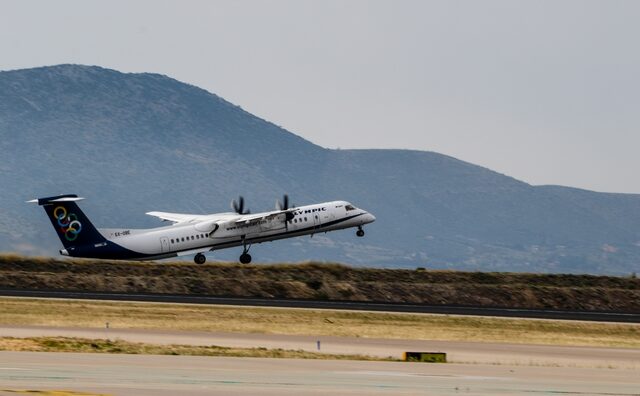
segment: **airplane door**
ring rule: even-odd
[[[321,220],[320,218],[321,214],[317,212],[313,214],[313,224],[314,230],[319,229],[321,225]]]
[[[170,250],[169,245],[169,241],[168,237],[161,237],[160,239],[161,247],[161,251],[163,252],[167,252]]]

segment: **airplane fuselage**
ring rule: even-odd
[[[251,215],[251,220],[243,221],[242,215],[235,213],[223,213],[201,216],[191,221],[182,221],[169,226],[147,229],[96,229],[105,239],[90,245],[71,246],[61,250],[60,254],[77,257],[120,259],[148,260],[195,254],[243,245],[245,251],[253,244],[287,238],[320,233],[354,227],[358,227],[362,236],[361,226],[374,221],[375,217],[364,210],[355,207],[345,201],[334,201],[293,208],[285,218],[272,211],[272,216],[256,217],[261,215]]]

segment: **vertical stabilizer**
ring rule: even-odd
[[[27,202],[32,202],[44,207],[44,209],[65,248],[69,248],[77,246],[92,245],[105,242],[105,238],[101,235],[78,206],[76,202],[83,199],[74,194],[68,194],[51,197],[35,199]]]

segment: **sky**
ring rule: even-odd
[[[158,72],[208,90],[249,111],[315,143],[328,148],[396,148],[435,151],[495,170],[532,184],[560,184],[599,191],[640,193],[640,44],[640,2],[616,0],[456,1],[360,1],[356,0],[228,1],[58,1],[2,0],[0,16],[0,71],[66,63],[97,65],[123,72]]]

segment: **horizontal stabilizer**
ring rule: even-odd
[[[50,197],[34,199],[25,202],[30,203],[36,203],[41,206],[43,205],[56,203],[67,202],[73,202],[85,199],[74,194],[65,194],[67,195],[62,195]]]

